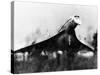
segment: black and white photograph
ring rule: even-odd
[[[69,4],[52,3],[32,2],[26,2],[14,1],[12,2],[11,3],[11,73],[15,74],[32,73],[52,72],[64,71],[85,70],[97,69],[98,67],[97,63],[98,51],[98,25],[98,10],[97,6],[93,5],[89,5]]]

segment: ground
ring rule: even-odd
[[[40,72],[44,72],[59,71],[65,71],[69,70],[68,66],[69,68],[70,66],[70,70],[77,70],[92,69],[96,69],[97,67],[97,55],[96,52],[94,56],[90,58],[86,58],[77,56],[77,53],[75,56],[73,60],[71,59],[73,58],[69,58],[65,55],[67,54],[63,54],[60,58],[60,62],[58,63],[57,64],[57,59],[45,59],[45,57],[29,57],[28,61],[21,61],[19,62],[15,61],[14,64],[14,70],[15,72],[13,73],[29,73]],[[68,65],[68,61],[70,60],[74,61],[69,65],[71,66]]]

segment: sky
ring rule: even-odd
[[[35,40],[37,40],[39,42],[48,38],[48,35],[52,36],[56,34],[58,29],[59,29],[59,27],[63,25],[71,16],[78,15],[80,16],[80,20],[82,21],[82,25],[78,26],[75,30],[78,37],[80,39],[81,36],[81,39],[85,37],[86,37],[88,40],[87,35],[91,35],[89,36],[92,37],[94,32],[97,30],[98,22],[98,15],[97,11],[98,11],[96,6],[92,6],[78,5],[74,5],[60,4],[40,3],[34,2],[36,3],[32,2],[14,2],[14,50],[17,50],[21,48],[26,47],[26,46],[31,45],[31,43]]]

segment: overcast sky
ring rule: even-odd
[[[73,16],[74,15],[79,15],[81,19],[82,23],[82,25],[80,25],[80,26],[76,28],[76,31],[77,35],[84,36],[86,36],[88,32],[90,35],[90,33],[95,32],[95,31],[97,28],[97,15],[98,17],[97,12],[97,7],[93,6],[87,6],[73,5],[53,4],[39,3],[23,2],[15,2],[14,5],[14,50],[16,50],[24,47],[30,45],[34,37],[33,34],[35,34],[37,30],[41,32],[43,35],[49,33],[52,35],[56,33],[57,29],[67,21],[69,17]],[[29,42],[27,44],[27,40],[31,42]],[[42,35],[41,35],[41,36],[42,39]]]

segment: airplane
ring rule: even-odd
[[[33,54],[34,55],[41,55],[39,54],[43,51],[50,51],[51,52],[60,50],[64,51],[65,49],[69,54],[69,55],[74,53],[77,52],[82,49],[86,49],[90,51],[95,51],[89,47],[81,42],[81,41],[78,40],[76,36],[75,29],[78,25],[82,25],[79,23],[81,23],[79,19],[80,19],[79,16],[76,15],[65,22],[65,24],[58,30],[58,34],[48,39],[35,44],[33,44],[24,48],[22,48],[18,50],[14,51],[14,53],[21,52],[23,53],[27,51],[28,52]]]

